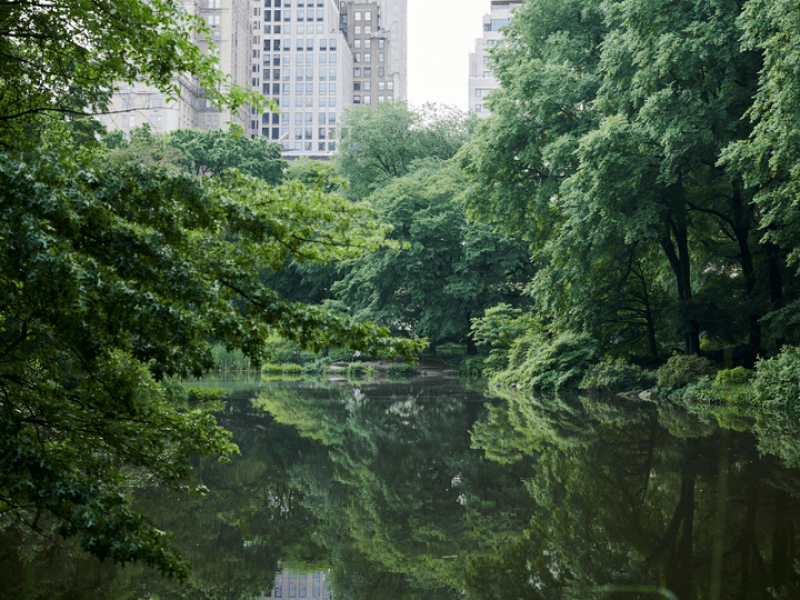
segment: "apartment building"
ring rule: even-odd
[[[248,109],[242,109],[233,114],[229,109],[221,111],[211,106],[197,80],[187,76],[176,76],[173,81],[180,91],[179,98],[168,101],[166,95],[155,88],[141,83],[121,84],[120,89],[113,97],[108,112],[97,117],[108,129],[126,132],[147,122],[155,132],[165,132],[188,127],[207,129],[219,128],[228,123],[234,123],[246,128],[248,121]],[[206,52],[218,54],[221,68],[231,78],[231,82],[244,87],[249,86],[250,56],[250,35],[249,0],[186,0],[184,4],[184,11],[189,14],[201,16],[212,31],[212,40],[197,36],[194,42]]]
[[[469,54],[468,106],[470,111],[482,118],[488,117],[490,112],[485,104],[485,98],[491,91],[501,86],[493,74],[490,56],[490,52],[492,48],[502,43],[503,36],[500,29],[509,23],[514,11],[522,4],[524,0],[491,0],[490,13],[483,16],[483,36],[475,41],[475,52]]]
[[[370,105],[389,99],[404,99],[406,95],[406,28],[407,0],[375,0],[371,1],[333,0],[253,0],[252,9],[253,45],[252,49],[251,86],[275,102],[278,110],[251,115],[249,132],[252,137],[267,136],[281,146],[283,155],[289,159],[305,156],[326,161],[336,151],[338,122],[345,109],[354,105]]]
[[[123,86],[114,97],[110,113],[98,116],[109,128],[127,131],[146,122],[158,133],[188,127],[206,129],[238,124],[252,137],[264,136],[279,144],[285,157],[291,159],[302,156],[326,160],[336,151],[337,126],[344,110],[354,105],[373,105],[389,99],[405,100],[407,96],[407,0],[185,0],[185,11],[202,16],[213,32],[212,40],[198,37],[195,42],[207,52],[216,52],[220,59],[220,69],[230,76],[232,83],[253,90],[274,101],[274,110],[262,112],[250,107],[234,113],[216,110],[206,99],[196,80],[189,78],[175,78],[181,92],[179,99],[168,103],[163,93],[143,85]]]

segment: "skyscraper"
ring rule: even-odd
[[[195,41],[203,50],[219,52],[221,70],[230,76],[231,83],[251,89],[274,101],[277,109],[261,113],[253,109],[243,109],[235,114],[213,108],[195,80],[176,78],[182,91],[179,100],[167,104],[163,94],[142,85],[123,87],[114,97],[112,113],[98,116],[110,129],[129,130],[148,121],[155,131],[164,132],[186,127],[215,128],[230,122],[242,126],[250,137],[264,136],[281,145],[282,153],[288,158],[303,156],[327,160],[336,150],[336,129],[344,109],[354,105],[374,105],[381,101],[407,98],[407,0],[186,0],[185,10],[203,17],[213,33],[211,42],[199,37]]]
[[[482,118],[488,117],[490,113],[483,100],[491,90],[501,87],[493,74],[490,58],[490,50],[502,42],[503,36],[500,29],[509,23],[514,10],[522,4],[524,0],[491,0],[490,13],[483,16],[483,37],[475,39],[475,52],[470,53],[469,59],[468,104],[469,110],[475,113]]]
[[[244,109],[233,113],[229,110],[218,111],[206,99],[197,79],[177,74],[173,80],[180,91],[180,98],[168,101],[165,93],[143,83],[121,84],[119,91],[113,95],[109,112],[97,117],[110,129],[117,129],[126,132],[147,122],[155,132],[163,132],[190,127],[204,129],[217,128],[228,122],[246,127],[248,110]],[[221,71],[230,76],[230,82],[246,88],[249,82],[250,61],[248,40],[250,39],[249,0],[185,0],[184,9],[187,13],[200,15],[212,31],[212,40],[196,35],[195,42],[204,52],[217,52]]]
[[[387,99],[404,99],[406,92],[406,0],[343,1],[339,0],[253,0],[252,86],[277,103],[279,110],[250,116],[250,136],[263,135],[280,144],[287,159],[302,156],[326,159],[336,151],[336,127],[343,111],[353,105],[371,105]],[[388,5],[391,17],[386,19]]]

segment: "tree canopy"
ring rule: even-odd
[[[334,158],[334,164],[341,175],[349,181],[351,197],[363,198],[395,178],[408,174],[413,161],[426,158],[435,158],[446,160],[452,157],[467,139],[475,123],[475,119],[457,110],[429,105],[419,109],[412,109],[404,102],[382,102],[375,107],[357,106],[347,110],[340,126],[341,140],[338,153]]]
[[[274,147],[226,133],[174,135],[180,153],[143,133],[127,147],[111,151],[96,140],[89,113],[101,110],[117,82],[141,81],[173,96],[179,93],[175,74],[195,76],[215,103],[236,108],[244,103],[263,104],[257,95],[228,87],[212,55],[201,53],[193,39],[208,32],[200,19],[186,14],[178,0],[69,2],[18,2],[0,6],[0,314],[0,528],[26,535],[76,537],[86,552],[121,563],[141,561],[168,575],[186,576],[188,563],[171,550],[170,538],[130,505],[130,489],[145,482],[190,489],[191,455],[197,451],[226,460],[238,450],[210,412],[219,406],[183,400],[169,378],[201,374],[212,365],[210,346],[212,339],[258,359],[265,336],[276,332],[309,348],[333,344],[381,355],[414,358],[420,344],[393,338],[385,327],[354,322],[316,307],[288,301],[258,279],[260,268],[279,269],[289,256],[319,264],[349,258],[383,244],[386,229],[371,219],[368,207],[293,181],[277,185],[283,167]],[[179,157],[191,161],[188,169],[175,162]]]
[[[680,344],[685,353],[699,352],[701,337],[713,344],[747,343],[754,353],[781,344],[774,329],[770,340],[764,339],[765,316],[775,307],[786,306],[796,293],[794,278],[786,276],[786,256],[794,247],[792,213],[773,191],[797,184],[788,145],[781,145],[779,161],[765,140],[782,128],[791,140],[792,119],[775,119],[776,111],[796,111],[791,101],[793,86],[777,86],[792,72],[781,51],[770,54],[771,46],[788,37],[797,9],[790,3],[771,4],[769,10],[758,2],[721,3],[687,0],[675,3],[627,0],[610,4],[593,0],[530,0],[520,7],[506,30],[507,43],[494,51],[494,71],[502,86],[487,99],[492,112],[456,159],[474,179],[467,196],[472,216],[496,222],[504,231],[524,234],[530,242],[537,271],[529,288],[542,317],[554,330],[590,331],[607,350],[656,351]],[[769,230],[766,242],[760,228]]]

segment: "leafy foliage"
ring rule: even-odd
[[[563,333],[551,340],[547,340],[540,336],[523,336],[515,341],[509,360],[509,368],[492,378],[492,382],[517,385],[525,389],[548,390],[576,389],[579,385],[597,354],[597,342],[588,335],[580,333]]]
[[[519,296],[520,285],[515,285],[515,280],[524,276],[527,263],[524,247],[517,241],[495,234],[485,225],[467,223],[463,207],[455,200],[466,183],[463,172],[441,161],[433,159],[414,163],[412,172],[395,179],[369,197],[380,219],[394,228],[391,237],[402,245],[401,251],[385,249],[363,255],[349,264],[343,278],[333,288],[338,298],[352,308],[356,317],[389,325],[395,333],[427,337],[433,347],[445,341],[467,342],[471,318],[479,315],[487,306]]]
[[[0,155],[0,234],[5,250],[0,259],[0,397],[0,455],[5,526],[29,527],[43,510],[53,530],[80,538],[85,551],[121,562],[142,560],[168,574],[186,576],[186,565],[169,551],[169,540],[131,508],[121,489],[145,471],[151,480],[169,486],[183,486],[191,469],[189,458],[195,451],[228,457],[237,450],[209,413],[216,405],[185,407],[166,398],[158,382],[163,376],[199,374],[213,365],[209,337],[241,349],[250,359],[259,360],[265,335],[272,330],[306,346],[345,345],[378,354],[414,356],[416,344],[390,338],[388,331],[366,323],[357,324],[323,310],[284,301],[258,281],[257,265],[280,265],[290,252],[316,261],[353,256],[357,245],[377,246],[380,227],[362,219],[365,210],[339,197],[309,191],[296,181],[277,188],[243,174],[232,174],[223,182],[170,167],[146,167],[131,161],[123,164],[55,154]]]
[[[785,347],[779,355],[767,360],[760,360],[756,366],[756,374],[752,382],[752,386],[755,394],[756,401],[767,408],[796,410],[800,401],[800,347]]]
[[[0,74],[0,124],[0,146],[35,148],[42,116],[79,118],[85,114],[103,112],[112,90],[121,82],[130,83],[143,82],[176,97],[180,94],[180,83],[173,75],[179,73],[196,77],[209,99],[217,105],[226,105],[235,110],[244,104],[265,105],[265,100],[260,95],[232,86],[227,78],[218,68],[216,54],[203,52],[195,42],[196,37],[211,37],[211,32],[200,16],[185,11],[183,3],[178,0],[102,0],[90,3],[71,1],[56,4],[35,0],[5,4],[0,17]]]
[[[389,182],[410,172],[412,163],[416,160],[430,158],[444,160],[451,158],[465,142],[475,122],[474,118],[452,109],[427,105],[419,110],[413,110],[404,102],[380,102],[377,107],[357,106],[348,110],[341,122],[341,142],[334,163],[337,170],[349,183],[351,197],[362,199]]]
[[[718,372],[715,379],[714,384],[718,386],[727,386],[744,384],[750,381],[754,377],[755,372],[740,366],[732,369],[723,369]]]
[[[654,382],[654,378],[637,365],[632,365],[621,359],[607,359],[591,367],[584,376],[580,384],[580,389],[616,392],[628,391],[650,387]]]
[[[709,360],[703,357],[696,355],[675,355],[668,360],[666,364],[659,368],[657,372],[658,381],[658,387],[666,387],[675,388],[684,386],[696,380],[705,375],[712,375],[717,371]]]

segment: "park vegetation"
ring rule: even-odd
[[[228,85],[213,61],[191,42],[206,27],[174,0],[74,2],[60,4],[12,3],[0,10],[0,484],[0,527],[6,540],[76,538],[84,552],[122,564],[138,560],[170,576],[189,577],[188,564],[142,513],[132,509],[130,490],[148,483],[203,493],[191,480],[195,453],[227,460],[239,451],[213,414],[219,403],[181,394],[174,382],[221,363],[259,366],[281,352],[317,362],[328,349],[413,361],[425,345],[431,352],[456,342],[474,357],[469,368],[505,388],[564,389],[688,388],[693,396],[791,408],[800,396],[800,280],[800,6],[789,0],[616,0],[529,0],[518,9],[492,59],[501,87],[486,99],[493,116],[483,121],[446,108],[391,102],[349,110],[341,122],[340,152],[331,164],[283,161],[275,144],[246,138],[241,130],[110,133],[89,116],[104,110],[116,85],[144,81],[176,96],[173,73],[195,74],[217,106],[264,108],[265,99]]]

